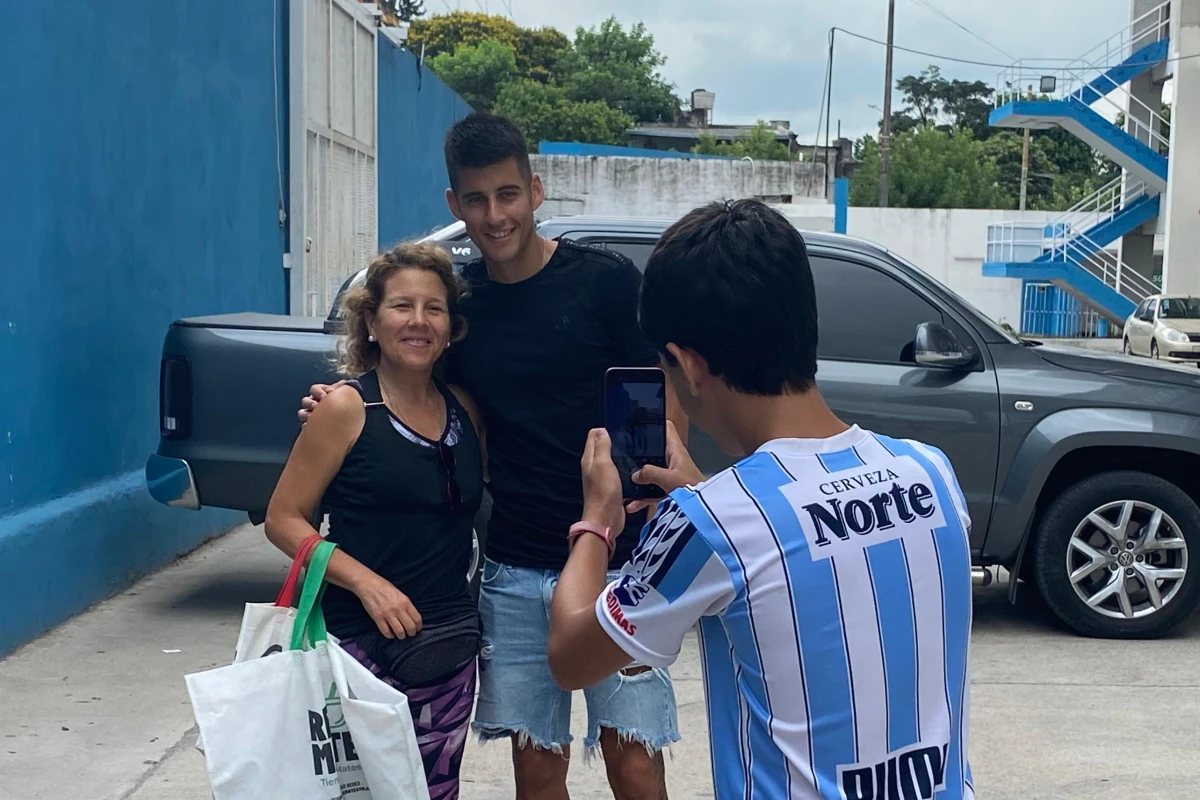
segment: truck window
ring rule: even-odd
[[[945,322],[939,309],[891,275],[865,264],[818,256],[810,256],[818,303],[819,331],[818,357],[824,359],[892,363],[915,363],[913,349],[916,327],[923,322]]]

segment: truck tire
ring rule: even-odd
[[[485,490],[481,506],[474,519],[473,536],[473,551],[471,563],[468,573],[469,586],[472,597],[478,600],[483,570],[486,541],[487,525],[490,518],[492,502],[490,494]]]
[[[1081,635],[1103,638],[1146,639],[1163,637],[1189,618],[1200,600],[1200,583],[1189,556],[1200,557],[1200,507],[1178,486],[1146,472],[1116,471],[1094,475],[1077,482],[1052,501],[1036,525],[1034,551],[1036,584],[1050,609],[1063,623]]]

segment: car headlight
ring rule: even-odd
[[[1168,328],[1164,330],[1163,337],[1170,342],[1177,343],[1188,342],[1188,336],[1174,329]]]

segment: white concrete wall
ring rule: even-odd
[[[825,197],[824,167],[820,164],[709,159],[599,157],[592,156],[532,155],[533,170],[541,176],[546,191],[545,214],[561,213],[676,218],[709,201],[755,197],[771,202],[786,197]]]
[[[535,155],[530,157],[534,171],[542,177],[547,199],[540,212],[546,215],[563,213],[676,219],[699,205],[715,200],[760,197],[782,212],[801,230],[833,231],[833,206],[825,202],[822,164],[731,161],[722,160]],[[1021,280],[983,277],[988,224],[1005,221],[1045,222],[1055,215],[1044,212],[1019,213],[999,210],[849,208],[847,233],[882,245],[924,270],[996,321],[1020,328]],[[771,202],[783,195],[793,195],[793,203]],[[818,169],[809,183],[809,168]]]
[[[1169,292],[1200,294],[1200,58],[1191,57],[1173,62],[1173,97],[1167,191],[1164,199],[1165,235],[1163,277],[1164,289]],[[1171,9],[1171,55],[1176,58],[1200,55],[1200,0],[1174,0]]]
[[[996,322],[1007,323],[1019,331],[1020,321],[1022,282],[1018,279],[985,277],[982,273],[989,224],[1007,221],[1047,222],[1055,215],[1047,212],[1015,212],[1002,210],[869,208],[850,207],[846,234],[877,243],[910,262],[958,294]]]

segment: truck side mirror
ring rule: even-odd
[[[956,334],[943,324],[935,322],[923,322],[917,326],[914,344],[914,353],[916,362],[924,366],[954,369],[964,369],[973,366],[976,360],[975,354],[971,352]]]

